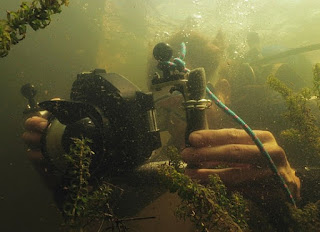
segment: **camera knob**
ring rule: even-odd
[[[23,85],[20,90],[21,94],[27,99],[30,100],[28,99],[33,99],[37,93],[37,89],[36,91],[35,86],[29,83],[28,83],[24,85]]]
[[[24,110],[24,114],[31,116],[31,114],[35,115],[39,115],[36,113],[36,114],[34,113],[39,111],[39,107],[37,103],[34,98],[37,93],[35,86],[29,83],[28,83],[24,85],[23,85],[20,90],[20,93],[27,99],[29,104],[28,104],[26,109]]]
[[[173,51],[170,45],[166,43],[162,42],[156,45],[153,50],[153,54],[154,58],[158,61],[169,61],[171,58],[173,54]]]

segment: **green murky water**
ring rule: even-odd
[[[179,31],[187,44],[186,67],[196,68],[207,62],[210,57],[205,57],[202,49],[196,50],[204,44],[192,42],[194,32],[201,34],[221,51],[220,66],[213,70],[209,79],[214,82],[225,74],[223,69],[237,59],[249,64],[258,57],[248,58],[249,47],[247,41],[248,33],[255,32],[260,36],[259,55],[266,57],[297,48],[320,43],[320,6],[317,0],[192,0],[161,1],[153,0],[70,0],[69,7],[63,7],[61,14],[53,15],[51,25],[44,29],[35,32],[28,28],[26,38],[18,44],[12,47],[7,57],[0,59],[1,139],[0,154],[0,184],[0,231],[58,231],[62,219],[54,207],[52,194],[44,185],[42,180],[25,156],[26,148],[21,140],[20,136],[23,131],[22,113],[26,105],[26,101],[20,94],[19,90],[22,85],[29,82],[35,84],[38,90],[37,99],[41,101],[57,97],[68,98],[71,86],[78,73],[99,68],[118,73],[126,77],[144,91],[148,91],[148,87],[155,63],[151,54],[153,48],[159,41],[167,41]],[[255,92],[251,91],[249,86],[247,90],[240,92],[234,100],[244,99],[250,107],[246,108],[233,102],[234,109],[255,129],[266,129],[278,135],[280,133],[278,125],[286,126],[286,120],[279,118],[284,106],[275,107],[281,100],[279,96],[264,95],[262,90],[258,96],[252,97]],[[254,70],[258,84],[262,82],[268,73],[284,72],[283,77],[293,76],[297,79],[287,79],[287,85],[295,89],[312,86],[312,66],[320,60],[320,50],[313,50],[269,61],[265,69]],[[308,162],[302,157],[297,158],[293,155],[297,149],[286,145],[279,135],[279,142],[287,149],[289,161],[298,169],[313,165],[312,161]],[[5,19],[7,10],[14,11],[19,8],[20,0],[2,0],[0,4],[0,18]],[[222,116],[213,127],[236,126],[223,120],[228,120]],[[155,214],[167,214],[161,207],[161,201],[155,201],[155,207],[159,207]],[[160,231],[160,224],[150,225],[151,231]],[[168,225],[176,223],[173,217],[166,219]],[[245,80],[239,80],[234,88],[239,89]],[[217,37],[218,32],[223,32],[223,39],[219,41]],[[162,231],[176,231],[176,227],[169,227]],[[265,103],[276,108],[258,107]],[[243,77],[253,73],[245,71]],[[217,65],[209,62],[206,67]],[[279,99],[271,104],[271,99]],[[314,181],[315,186],[320,184]]]

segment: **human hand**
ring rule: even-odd
[[[34,116],[29,118],[25,121],[25,131],[22,136],[22,138],[28,147],[27,154],[28,158],[32,163],[34,167],[38,172],[44,179],[45,184],[51,189],[55,191],[60,182],[59,177],[58,179],[54,172],[48,172],[48,167],[46,162],[44,162],[44,158],[41,151],[41,138],[43,134],[49,123],[47,119],[43,117],[38,116]]]
[[[209,179],[208,176],[214,174],[218,174],[229,190],[236,190],[251,197],[257,197],[265,199],[271,199],[279,196],[280,185],[276,183],[275,175],[269,167],[266,158],[260,152],[249,136],[244,130],[234,129],[222,129],[220,130],[202,130],[191,133],[189,139],[191,146],[182,151],[182,155],[183,159],[188,165],[185,173],[192,178],[198,180],[202,183],[207,183]],[[294,197],[299,199],[300,195],[300,181],[291,167],[287,159],[284,151],[277,143],[273,135],[267,131],[254,131],[256,135],[261,141],[276,165],[280,174],[286,182]]]
[[[48,124],[48,120],[42,117],[38,116],[33,116],[35,117],[28,118],[25,122],[25,130],[27,130],[23,133],[22,138],[29,148],[27,153],[28,157],[31,161],[38,161],[42,159],[43,158],[42,154],[40,150],[41,142],[41,137]]]

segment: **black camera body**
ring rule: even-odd
[[[123,171],[132,170],[146,161],[150,156],[153,150],[161,147],[160,132],[156,124],[155,111],[153,97],[152,93],[144,93],[136,86],[124,77],[114,73],[108,73],[102,69],[95,69],[94,71],[78,74],[72,86],[70,100],[54,100],[41,102],[39,105],[42,109],[49,111],[52,115],[45,135],[42,140],[42,152],[51,160],[57,160],[55,156],[60,152],[68,153],[72,142],[72,138],[77,137],[86,137],[93,141],[90,145],[95,154],[93,157],[92,164],[93,173],[103,174],[108,173],[118,173]],[[63,164],[56,164],[60,170],[64,168]]]
[[[79,138],[84,137],[92,140],[90,146],[94,153],[91,165],[91,172],[101,176],[107,173],[116,174],[134,169],[145,162],[151,155],[153,151],[161,146],[160,131],[157,126],[153,94],[142,92],[137,86],[121,75],[114,73],[108,73],[102,69],[95,70],[78,74],[72,86],[70,100],[56,100],[46,101],[36,104],[34,100],[35,93],[34,86],[27,84],[21,88],[21,92],[29,101],[28,112],[36,112],[41,109],[46,110],[52,115],[49,119],[49,125],[42,139],[42,152],[47,159],[54,167],[63,171],[67,168],[65,163],[61,162],[60,157],[69,152],[73,142],[72,138]],[[189,135],[192,131],[208,128],[205,110],[211,102],[206,99],[206,80],[204,68],[190,70],[186,69],[184,61],[180,58],[175,58],[171,63],[172,49],[167,43],[160,43],[155,46],[153,53],[155,58],[158,62],[158,68],[164,73],[161,77],[157,72],[152,81],[152,89],[158,91],[165,87],[170,87],[170,92],[177,91],[183,95],[184,100],[182,104],[185,108],[187,125],[185,138],[187,147]]]

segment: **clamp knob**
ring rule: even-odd
[[[173,49],[171,47],[168,43],[161,42],[156,45],[153,50],[153,54],[154,58],[158,61],[169,61],[172,57],[173,53]]]

